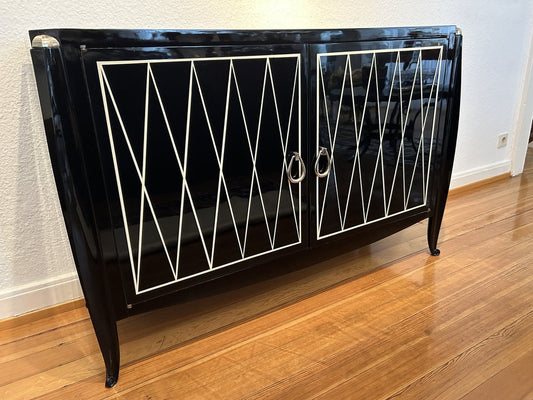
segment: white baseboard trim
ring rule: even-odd
[[[0,293],[0,320],[20,315],[29,312],[45,308],[79,298],[84,296],[76,273],[68,273],[47,280],[18,287],[12,290],[6,292]]]
[[[510,173],[511,169],[511,160],[506,160],[500,162],[473,169],[456,174],[453,174],[451,180],[450,189],[456,188],[487,179],[500,175]]]

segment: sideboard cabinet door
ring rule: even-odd
[[[237,264],[287,248],[301,247],[307,244],[306,227],[301,226],[306,212],[306,180],[299,179],[304,170],[305,144],[302,138],[303,101],[302,94],[302,67],[304,46],[237,46],[91,49],[81,51],[86,81],[90,91],[92,110],[113,225],[108,233],[113,235],[128,304],[174,290],[181,285],[205,278],[205,274],[218,273]],[[287,171],[292,159],[292,164],[290,180]]]
[[[441,127],[439,121],[444,114],[446,90],[445,86],[447,39],[427,39],[312,45],[310,53],[312,102],[315,132],[314,142],[309,145],[314,156],[314,226],[313,240],[320,241],[386,219],[428,209],[428,191],[431,185],[431,174]]]

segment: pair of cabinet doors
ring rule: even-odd
[[[324,239],[427,206],[433,164],[445,111],[447,38],[326,44],[161,47],[153,48],[111,48],[82,50],[82,61],[98,143],[97,155],[104,175],[111,226],[104,230],[114,240],[128,303],[216,271],[286,249],[312,246]]]

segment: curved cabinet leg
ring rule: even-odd
[[[116,327],[116,323],[113,324],[109,331],[104,334],[105,345],[100,344],[102,354],[106,368],[106,373],[105,386],[109,388],[114,386],[118,381],[120,361],[120,354],[118,337]]]
[[[91,311],[91,307],[89,306],[92,321],[106,369],[106,373],[105,386],[110,388],[116,384],[118,380],[120,360],[120,351],[116,322],[105,315],[94,315],[95,313]]]
[[[445,128],[446,134],[442,142],[442,163],[436,167],[440,172],[440,177],[436,180],[440,183],[435,192],[435,196],[433,200],[433,215],[429,218],[428,235],[428,242],[430,253],[435,256],[440,254],[437,243],[450,183],[456,144],[459,119],[459,114],[461,91],[461,70],[462,48],[462,35],[459,33],[454,36],[454,51],[453,62],[450,85],[447,101],[448,104],[446,117]]]
[[[437,247],[437,243],[440,229],[443,215],[439,213],[441,215],[431,217],[429,218],[427,238],[428,238],[428,244],[431,255],[436,256],[440,255],[440,251]]]
[[[97,284],[99,275],[89,268],[80,268],[78,270],[84,293],[86,303],[104,362],[106,371],[105,387],[113,387],[118,381],[120,361],[120,351],[116,320],[114,313],[109,304],[109,300],[103,286]]]
[[[96,266],[89,266],[82,262],[81,266],[78,270],[87,306],[100,349],[106,368],[106,374],[105,387],[112,387],[116,384],[118,380],[120,361],[120,348],[115,315],[110,305],[104,286],[100,284],[101,280],[100,275],[95,272]]]

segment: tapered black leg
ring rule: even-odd
[[[442,220],[442,215],[437,216],[429,218],[428,231],[428,244],[431,255],[436,256],[440,255],[440,251],[437,247],[437,243],[441,224]]]
[[[458,130],[461,87],[461,65],[462,43],[462,35],[458,33],[454,38],[453,49],[453,56],[454,60],[448,96],[446,100],[448,104],[445,122],[445,131],[446,133],[442,139],[442,143],[438,142],[437,149],[442,152],[439,163],[437,163],[436,167],[438,179],[436,181],[438,185],[433,192],[435,193],[432,203],[431,217],[429,218],[428,233],[428,243],[430,252],[433,256],[437,256],[441,253],[437,247],[437,243],[442,221],[451,178]]]
[[[104,361],[106,369],[106,373],[105,386],[109,388],[114,386],[118,380],[120,360],[120,354],[118,338],[116,327],[116,323],[113,323],[113,326],[102,327],[100,332],[97,332],[97,335],[101,351]]]
[[[82,286],[86,303],[105,365],[106,371],[105,387],[112,387],[116,384],[118,380],[120,360],[120,348],[115,315],[109,303],[109,299],[106,295],[106,288],[101,283],[103,279],[97,269],[97,265],[88,265],[85,260],[81,260],[78,264],[78,272]],[[78,232],[73,230],[73,237],[78,236]],[[76,244],[81,246],[80,240]]]
[[[98,298],[95,305],[94,298],[92,303],[87,301],[88,308],[104,362],[106,371],[105,387],[112,387],[116,384],[118,380],[120,361],[120,353],[119,342],[116,323],[107,310],[101,310],[106,304],[101,304]]]
[[[97,270],[96,265],[87,265],[84,259],[79,261],[78,271],[86,303],[105,365],[106,371],[105,387],[113,387],[117,382],[119,373],[120,355],[119,341],[115,315],[109,303],[105,287],[101,284],[102,280],[101,276]],[[77,231],[73,230],[74,236],[77,236]],[[81,242],[74,242],[78,244]]]

